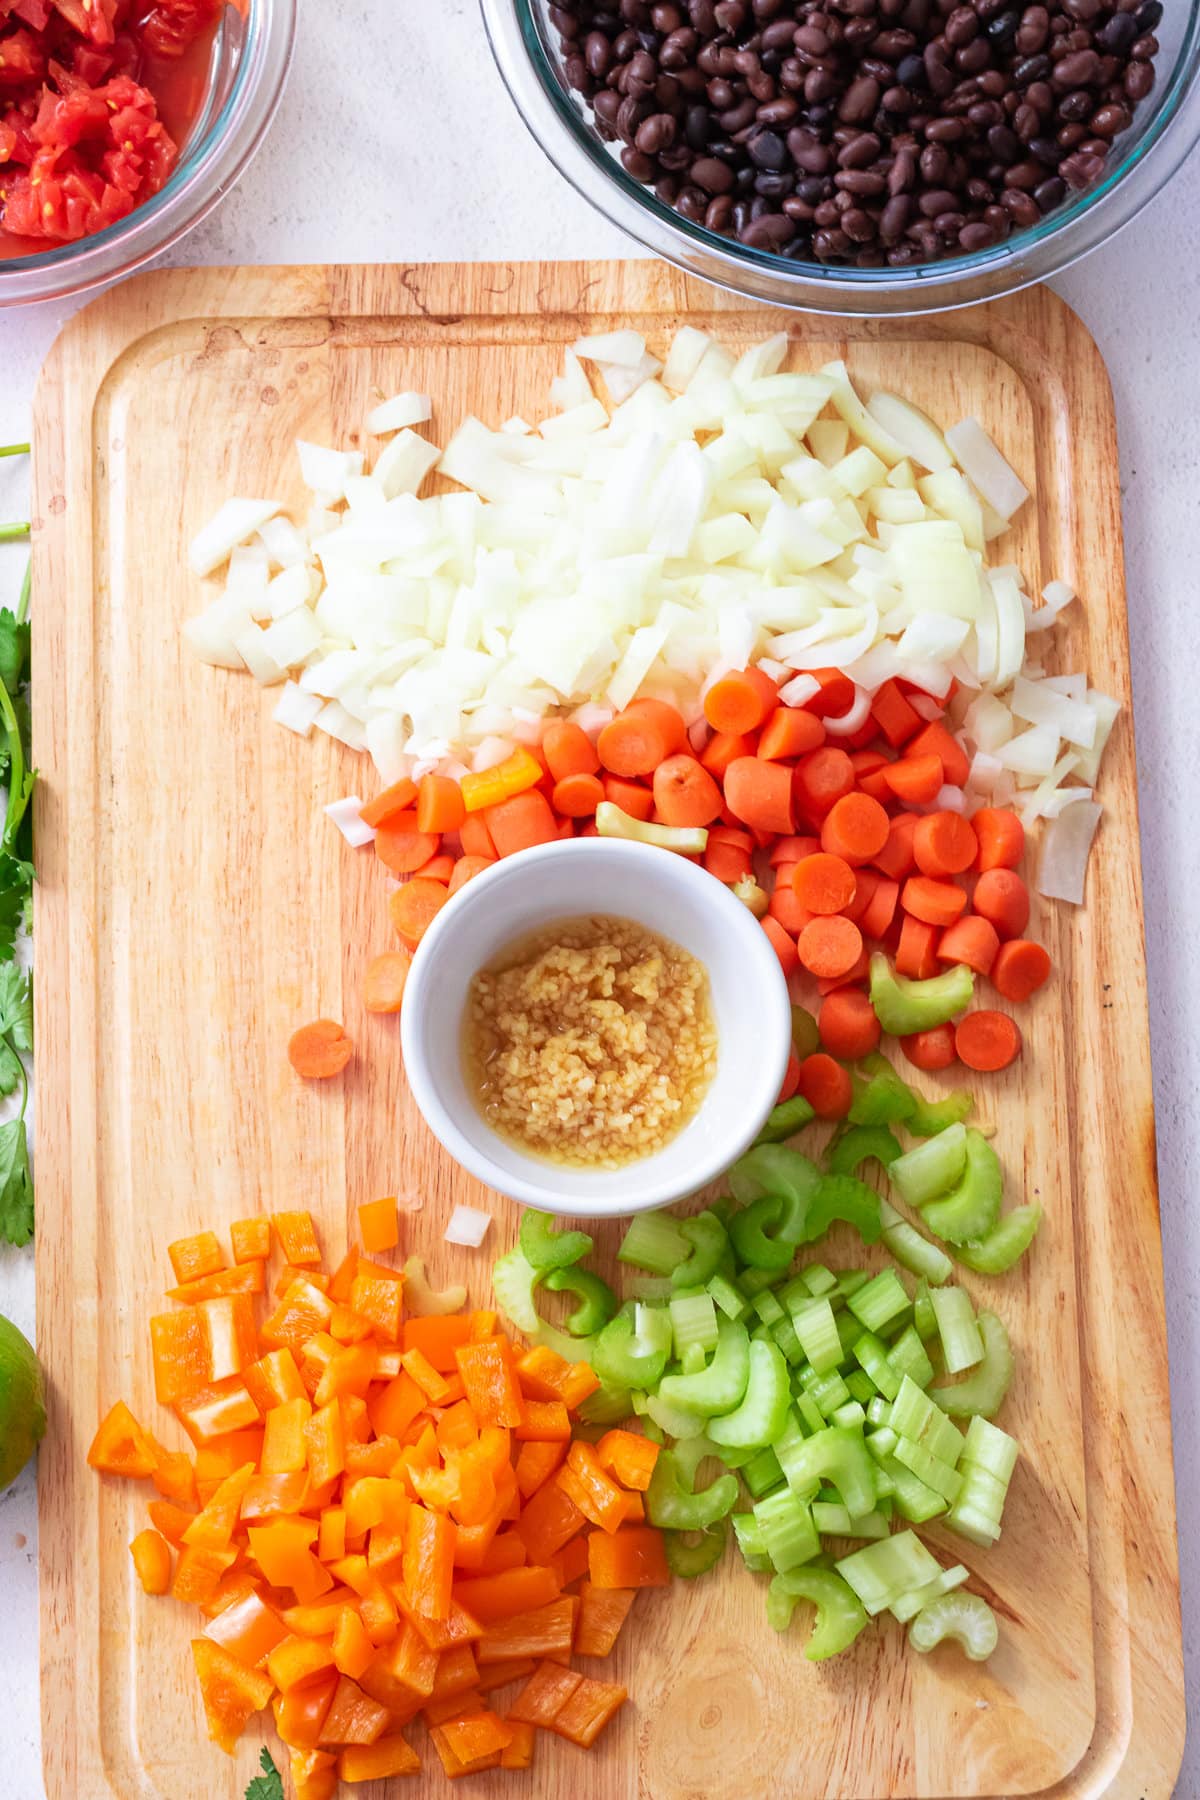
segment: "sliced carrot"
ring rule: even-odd
[[[966,1015],[955,1028],[955,1045],[958,1057],[968,1067],[979,1072],[994,1072],[1009,1066],[1021,1052],[1022,1040],[1019,1028],[1008,1015],[993,1010],[979,1010]]]
[[[800,760],[795,766],[793,784],[795,807],[799,814],[819,827],[824,818],[837,801],[853,792],[855,785],[854,771],[848,754],[844,749],[827,744]]]
[[[364,1005],[367,1011],[375,1013],[394,1013],[400,1011],[412,959],[408,950],[384,952],[377,956],[368,964],[364,980]]]
[[[845,977],[858,961],[863,949],[861,932],[854,923],[838,915],[811,920],[801,933],[796,946],[800,962],[815,976],[830,978]]]
[[[971,822],[979,844],[978,868],[982,873],[999,868],[1015,869],[1020,865],[1024,852],[1025,835],[1023,825],[1017,814],[1006,808],[982,808],[972,815]]]
[[[892,765],[887,757],[875,750],[862,750],[851,753],[851,758],[858,790],[886,807],[892,804],[894,795],[886,780],[887,773]]]
[[[894,750],[900,748],[919,731],[922,722],[920,716],[894,680],[889,680],[881,685],[872,699],[871,712],[875,725]]]
[[[778,705],[765,721],[758,743],[757,754],[767,760],[796,759],[820,747],[825,741],[825,728],[819,717],[804,709]]]
[[[375,852],[380,861],[396,875],[411,875],[436,854],[441,843],[438,834],[419,832],[416,825],[417,815],[415,809],[390,815],[377,830],[374,842]]]
[[[855,700],[855,686],[851,679],[838,669],[819,669],[809,672],[818,684],[818,689],[805,704],[806,709],[821,718],[841,718],[849,711]]]
[[[857,922],[864,936],[878,940],[882,939],[892,923],[899,899],[899,882],[881,877],[877,881],[867,905]],[[866,872],[860,871],[860,876]]]
[[[794,829],[792,806],[792,772],[786,765],[750,756],[735,758],[727,769],[724,780],[725,800],[736,818],[753,829],[776,833],[790,834]]]
[[[921,1070],[929,1072],[941,1071],[953,1065],[957,1060],[954,1027],[950,1024],[945,1024],[903,1037],[899,1040],[901,1049],[908,1061]]]
[[[1001,995],[1010,1001],[1023,1002],[1045,983],[1051,972],[1051,958],[1042,946],[1029,940],[1015,938],[1000,946],[990,972],[993,984]]]
[[[795,865],[792,875],[792,887],[798,901],[810,914],[829,915],[839,913],[853,902],[857,888],[855,872],[843,858],[826,851],[820,851],[804,858]]]
[[[869,973],[869,955],[865,948],[852,968],[837,976],[829,977],[819,977],[817,981],[818,994],[823,998],[845,986],[866,981]]]
[[[870,862],[883,850],[888,840],[890,823],[884,807],[865,793],[858,792],[845,795],[836,801],[824,818],[821,833],[822,850],[840,857],[853,866]]]
[[[466,812],[459,783],[451,777],[431,774],[422,777],[418,785],[417,814],[417,828],[419,832],[442,834],[458,831],[465,820]]]
[[[929,925],[943,928],[951,925],[961,917],[967,906],[967,894],[953,882],[938,880],[928,876],[909,876],[901,892],[900,902],[904,911]]]
[[[494,865],[496,858],[474,855],[462,855],[456,862],[448,886],[448,894],[451,898],[472,879]]]
[[[903,918],[899,939],[895,954],[895,965],[897,972],[911,979],[926,979],[938,973],[940,966],[936,959],[936,949],[939,937],[938,929],[907,913]]]
[[[654,714],[627,708],[607,724],[600,733],[596,746],[600,761],[605,770],[620,777],[627,778],[650,775],[673,751],[672,735],[661,719]]]
[[[327,1019],[318,1019],[294,1031],[288,1042],[288,1059],[295,1072],[304,1079],[325,1079],[339,1074],[349,1062],[353,1054],[353,1045],[341,1024]]]
[[[889,878],[898,882],[911,872],[915,866],[912,844],[918,818],[916,814],[904,813],[891,818],[887,843],[873,860],[876,868]]]
[[[831,1056],[847,1061],[858,1060],[877,1048],[881,1038],[881,1028],[868,996],[856,988],[838,988],[825,997],[818,1013],[818,1026],[822,1044]]]
[[[853,1091],[850,1075],[833,1057],[822,1052],[816,1052],[804,1059],[800,1067],[799,1091],[820,1118],[837,1119],[845,1117],[852,1103]]]
[[[417,785],[408,778],[403,778],[385,789],[371,801],[361,808],[360,816],[366,825],[377,829],[396,814],[408,811],[417,799]]]
[[[710,827],[703,862],[704,868],[722,882],[731,884],[750,876],[754,841],[749,833],[739,828],[718,824]]]
[[[815,914],[803,905],[792,887],[793,871],[785,867],[778,871],[778,878],[768,904],[768,914],[793,938],[797,938],[804,927]]]
[[[785,977],[790,977],[799,967],[799,958],[796,942],[778,921],[769,914],[761,922],[762,927],[774,949]]]
[[[700,754],[701,765],[718,781],[723,781],[730,764],[737,758],[754,755],[756,750],[756,739],[753,734],[727,733],[717,732],[710,739]]]
[[[497,854],[486,820],[480,813],[468,813],[459,832],[459,836],[465,858],[475,857],[492,861],[496,860]]]
[[[748,668],[724,675],[709,688],[704,700],[704,716],[715,731],[742,734],[757,731],[777,703],[777,691],[775,683],[758,669]]]
[[[942,763],[946,784],[961,788],[966,782],[970,767],[966,754],[942,723],[935,721],[927,724],[906,745],[906,755],[916,757],[935,754]]]
[[[657,813],[662,822],[671,827],[705,827],[720,815],[723,804],[721,792],[714,780],[697,759],[684,753],[678,753],[664,760],[654,772],[653,793]]]
[[[455,857],[445,852],[439,852],[413,873],[424,879],[434,880],[447,885],[452,876],[456,863]]]
[[[546,796],[535,787],[488,807],[485,816],[498,855],[502,858],[553,840],[557,832],[557,823]]]
[[[800,1060],[794,1049],[789,1052],[788,1060],[783,1081],[775,1102],[778,1107],[794,1096],[799,1086]]]
[[[1028,890],[1022,878],[1012,869],[1001,867],[991,869],[980,875],[975,887],[973,902],[976,912],[992,923],[999,937],[1004,940],[1019,938],[1029,922],[1030,902]]]
[[[918,757],[905,757],[889,765],[882,773],[882,778],[892,794],[906,805],[925,805],[935,800],[944,782],[943,764],[935,754]]]
[[[768,859],[770,866],[777,868],[784,864],[794,864],[820,851],[819,837],[806,835],[802,836],[787,835],[777,838],[771,846]]]
[[[600,760],[593,742],[577,723],[559,720],[548,725],[543,735],[541,747],[549,770],[556,783],[574,775],[595,775],[600,767]]]
[[[394,928],[410,948],[415,949],[449,897],[447,889],[442,883],[415,876],[390,895],[388,902],[389,917]]]
[[[917,866],[923,874],[940,878],[957,876],[969,869],[975,861],[979,843],[970,824],[962,815],[952,811],[939,811],[920,818],[914,828],[913,849]]]
[[[962,918],[942,933],[936,954],[939,962],[966,965],[985,977],[990,973],[999,949],[999,939],[994,926],[984,916],[972,915]]]
[[[556,781],[551,796],[551,802],[555,811],[567,818],[585,818],[594,816],[598,806],[605,798],[604,786],[598,776],[591,772],[581,771],[563,777]]]
[[[654,721],[662,733],[667,746],[667,755],[689,749],[687,725],[677,707],[658,698],[644,697],[632,701],[624,711],[635,716]]]
[[[616,805],[630,817],[645,822],[650,820],[654,811],[654,797],[651,789],[640,783],[609,774],[603,777],[604,798]]]

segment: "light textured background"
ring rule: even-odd
[[[1161,199],[1116,241],[1055,283],[1099,341],[1113,379],[1118,415],[1134,681],[1154,1060],[1180,1522],[1185,1640],[1192,1691],[1200,1676],[1200,1219],[1193,1189],[1200,1124],[1200,949],[1194,906],[1200,887],[1200,837],[1187,799],[1198,749],[1195,656],[1200,643],[1200,615],[1195,538],[1200,477],[1200,345],[1195,301],[1200,275],[1200,152]],[[493,67],[473,0],[336,0],[303,8],[296,61],[273,132],[240,187],[173,255],[176,262],[212,263],[604,257],[636,251],[566,186],[521,128]],[[0,1500],[0,1717],[4,1722],[1,1800],[41,1800],[37,1651],[35,1490],[32,1468]],[[0,313],[0,443],[26,438],[36,372],[71,306]],[[34,1335],[32,1251],[0,1250],[0,1310]],[[26,468],[0,462],[0,520],[25,516]],[[5,548],[0,558],[0,597],[14,601],[24,565],[23,551]],[[1191,1800],[1200,1794],[1200,1737],[1195,1734],[1176,1793]]]

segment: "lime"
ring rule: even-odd
[[[0,1491],[9,1486],[32,1456],[46,1429],[42,1371],[33,1347],[15,1325],[0,1314]]]

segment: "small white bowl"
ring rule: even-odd
[[[791,1017],[786,983],[770,942],[747,908],[717,880],[677,855],[631,842],[593,838],[550,844],[501,862],[464,886],[439,915],[416,951],[404,998],[400,1033],[408,1083],[428,1125],[449,1153],[483,1183],[531,1207],[576,1216],[618,1216],[664,1205],[696,1192],[718,1176],[749,1147],[778,1096],[791,1047]],[[718,1040],[718,1068],[695,1117],[658,1153],[612,1171],[578,1168],[527,1155],[490,1128],[474,1104],[462,1065],[462,1028],[470,984],[476,972],[513,941],[556,921],[591,914],[629,917],[679,944],[706,967]]]

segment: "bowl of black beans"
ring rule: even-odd
[[[504,80],[528,127],[565,177],[607,216],[665,259],[735,291],[805,310],[901,315],[971,304],[1049,277],[1112,235],[1154,196],[1200,136],[1200,0],[804,0],[482,0],[485,23]]]

